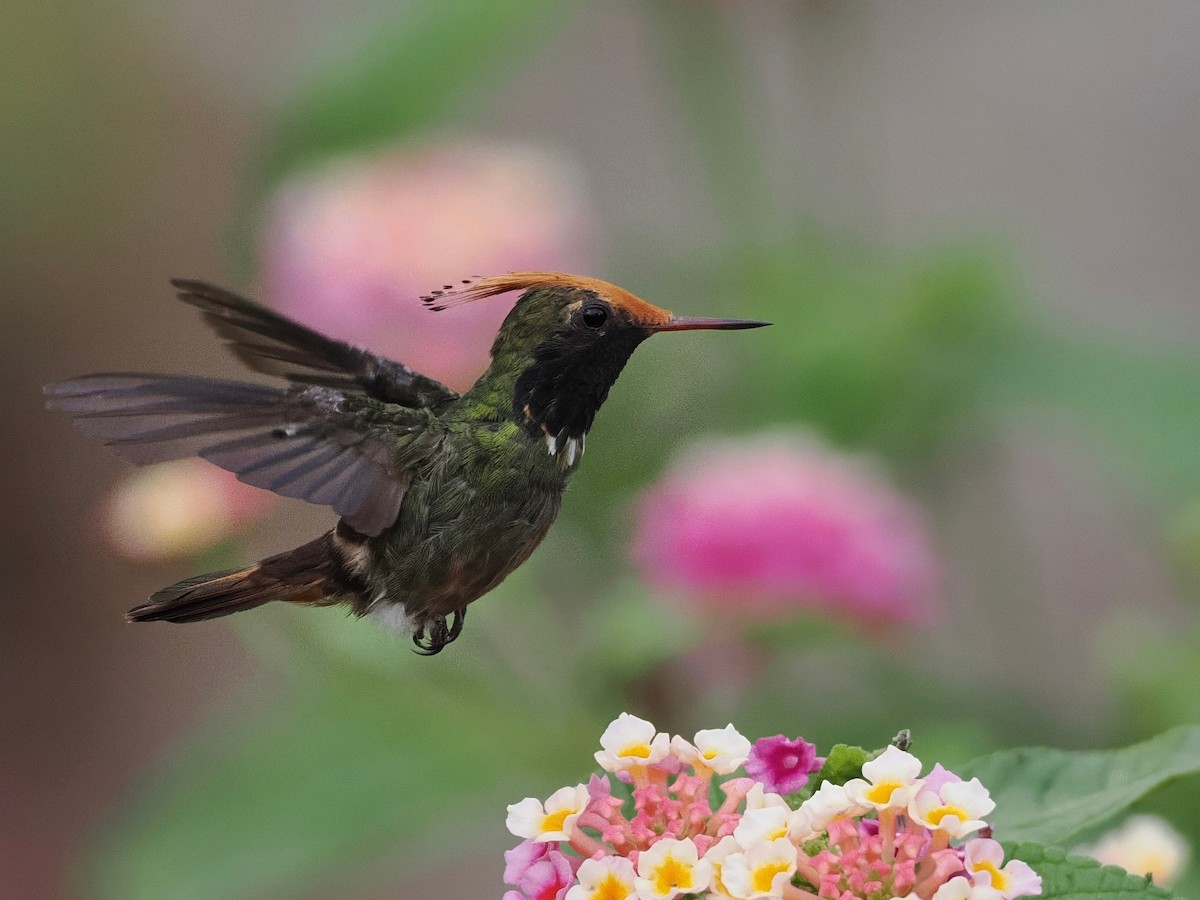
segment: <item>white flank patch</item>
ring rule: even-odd
[[[575,463],[578,453],[580,445],[578,440],[572,438],[567,441],[566,448],[566,462],[567,466],[571,466]]]
[[[380,627],[399,636],[407,636],[412,634],[414,630],[413,622],[407,614],[403,604],[391,602],[375,602],[364,617],[374,622]]]
[[[557,440],[555,436],[548,435],[546,438],[546,442],[548,447],[548,452],[550,456],[555,456],[557,452]]]

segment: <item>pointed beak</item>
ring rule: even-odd
[[[665,323],[654,326],[652,330],[656,332],[667,331],[702,330],[728,330],[758,328],[772,324],[764,321],[703,317],[673,316]]]

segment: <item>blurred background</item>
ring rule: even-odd
[[[1198,718],[1200,561],[1200,7],[1190,2],[629,2],[590,4],[527,0],[263,0],[52,0],[7,8],[0,38],[0,262],[4,459],[0,896],[26,898],[485,897],[501,892],[504,805],[584,777],[602,726],[624,708],[684,734],[732,721],[750,737],[780,732],[878,746],[910,726],[920,756],[950,764],[1011,745],[1116,746]],[[192,310],[171,300],[169,276],[200,276],[251,292],[304,321],[391,354],[460,388],[480,371],[505,302],[427,314],[414,298],[449,279],[525,267],[599,274],[681,314],[751,316],[776,323],[756,333],[658,338],[636,354],[601,413],[559,524],[530,562],[476,608],[462,640],[434,660],[335,611],[270,610],[185,628],[125,625],[122,612],[170,581],[292,547],[330,525],[329,514],[296,501],[270,501],[195,466],[140,477],[43,407],[42,384],[93,370],[237,373]],[[1195,784],[1144,804],[1200,839]]]

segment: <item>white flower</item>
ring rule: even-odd
[[[636,885],[638,900],[668,900],[685,894],[702,893],[708,886],[711,875],[711,863],[706,859],[700,859],[695,845],[691,840],[663,838],[641,853],[638,860]]]
[[[727,835],[708,849],[704,857],[711,865],[711,872],[709,888],[710,897],[736,900],[723,883],[722,874],[725,860],[732,855],[742,853],[742,848],[732,835]]]
[[[624,857],[607,856],[599,859],[587,859],[581,865],[576,875],[578,882],[567,892],[565,900],[629,900],[636,896],[635,880],[636,876],[632,863]]]
[[[731,723],[723,729],[706,729],[696,733],[694,743],[690,743],[679,736],[672,737],[671,746],[676,756],[686,763],[691,764],[698,769],[707,768],[719,775],[728,775],[738,769],[750,755],[751,742],[738,732]]]
[[[670,740],[666,734],[656,733],[653,725],[649,722],[627,713],[623,713],[606,728],[600,739],[602,750],[594,754],[598,764],[607,771],[616,773],[638,767],[644,767],[656,764],[665,759],[670,751]]]
[[[1092,847],[1079,847],[1076,851],[1093,857],[1102,863],[1117,865],[1134,874],[1149,874],[1154,884],[1168,888],[1186,869],[1190,856],[1190,848],[1186,840],[1164,820],[1156,816],[1138,815],[1129,818],[1122,826],[1107,833]]]
[[[947,832],[951,838],[960,839],[984,827],[987,823],[981,819],[994,810],[995,804],[986,788],[975,777],[969,781],[949,782],[942,785],[939,791],[921,790],[909,804],[909,814],[918,823],[932,830],[940,829]]]
[[[996,896],[1008,900],[1018,897],[1041,894],[1042,880],[1027,863],[1014,859],[1004,865],[1004,851],[999,843],[990,839],[978,838],[967,842],[963,847],[964,865],[976,886],[988,886],[996,892]],[[992,896],[984,894],[985,899]]]
[[[516,804],[509,805],[506,826],[510,832],[517,836],[538,842],[569,841],[574,823],[590,802],[587,785],[579,784],[574,787],[565,787],[558,790],[543,804],[535,798],[527,798]]]
[[[756,900],[760,898],[782,898],[784,889],[796,870],[797,854],[795,846],[785,837],[768,842],[761,842],[752,846],[743,853],[729,855],[724,861],[722,877],[726,890],[734,897],[740,900]]]
[[[877,757],[864,764],[862,768],[864,778],[850,780],[845,785],[847,796],[856,803],[879,810],[900,808],[904,810],[923,783],[919,776],[921,765],[917,757],[890,745]]]
[[[932,900],[1002,900],[1003,895],[991,887],[980,884],[972,884],[965,876],[957,876],[944,883],[934,894]]]
[[[786,809],[790,809],[785,799],[779,794],[766,791],[761,782],[755,782],[748,791],[745,798],[745,810],[749,810],[767,807],[782,807]]]
[[[734,829],[733,836],[741,848],[748,849],[762,843],[768,843],[788,836],[794,815],[792,811],[785,806],[766,806],[755,809],[747,809]]]
[[[844,786],[824,781],[810,798],[804,801],[798,809],[792,823],[791,838],[798,842],[808,839],[816,833],[823,831],[831,821],[841,816],[857,815],[866,811],[866,807],[851,800]]]

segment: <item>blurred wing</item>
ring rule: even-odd
[[[201,281],[173,279],[179,299],[202,310],[205,319],[228,344],[233,353],[252,369],[300,383],[333,387],[347,393],[360,392],[383,401],[411,407],[436,407],[457,398],[458,394],[448,387],[397,362],[341,341],[328,338],[243,296]]]
[[[50,407],[68,412],[82,432],[99,439],[138,465],[197,455],[237,475],[243,482],[287,496],[331,507],[359,532],[376,536],[395,521],[414,466],[436,449],[441,431],[432,412],[391,404],[321,386],[294,386],[286,389],[215,379],[133,374],[100,374],[76,378],[46,387]]]

